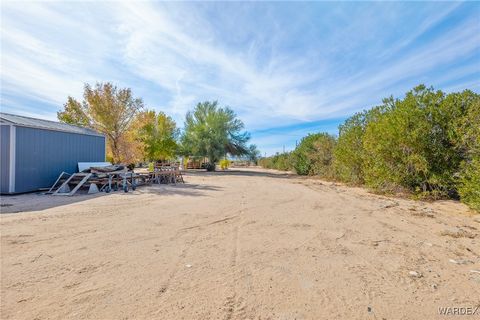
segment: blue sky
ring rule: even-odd
[[[339,123],[357,111],[376,105],[385,97],[392,95],[399,97],[420,82],[448,92],[466,89],[480,92],[480,2],[243,2],[84,2],[1,2],[1,107],[2,111],[50,119],[54,119],[69,95],[81,99],[84,82],[110,81],[131,88],[136,96],[142,97],[147,107],[166,112],[182,126],[185,113],[199,101],[215,100],[234,109],[244,122],[263,154],[293,149],[296,141],[309,132],[327,131],[335,134]]]

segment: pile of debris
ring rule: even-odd
[[[147,173],[136,173],[122,165],[113,165],[107,162],[103,163],[88,163],[80,162],[78,164],[79,172],[71,174],[63,171],[46,194],[72,196],[82,187],[88,187],[88,194],[97,193],[102,191],[107,193],[121,189],[126,193],[130,189],[135,190],[138,185],[151,183],[151,174]]]

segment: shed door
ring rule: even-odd
[[[0,125],[0,148],[1,146],[0,153],[0,193],[9,193],[9,168],[10,164],[9,160],[10,156],[10,125]]]

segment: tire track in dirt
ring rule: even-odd
[[[181,268],[182,263],[191,247],[190,243],[194,243],[197,239],[199,235],[198,233],[189,241],[188,241],[186,245],[182,250],[180,254],[177,258],[174,267],[169,274],[166,281],[165,282],[160,288],[158,292],[159,297],[164,297],[165,295],[168,291],[174,278],[175,278],[177,274]]]
[[[228,295],[224,304],[226,313],[225,318],[226,320],[235,319],[241,319],[245,318],[245,300],[240,293],[239,286],[239,281],[244,277],[245,272],[240,262],[240,239],[241,229],[243,225],[243,215],[245,212],[245,200],[246,196],[243,192],[241,196],[239,218],[236,225],[233,227],[232,238],[232,251],[230,259],[230,267],[232,270],[232,277],[231,286],[232,294]]]
[[[231,286],[232,290],[232,294],[227,295],[224,305],[226,313],[225,318],[227,320],[232,319],[233,316],[236,310],[237,290],[236,291],[237,281],[237,268],[236,268],[238,257],[238,239],[239,227],[237,224],[233,229],[232,244],[233,250],[232,248],[232,253],[230,259],[230,267],[232,270],[233,282]]]

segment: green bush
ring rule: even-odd
[[[277,153],[276,155],[269,157],[262,158],[258,161],[259,165],[263,167],[268,169],[272,169],[284,171],[289,171],[293,169],[292,161],[290,153]]]
[[[339,126],[339,135],[336,147],[334,151],[335,161],[335,169],[338,179],[342,181],[356,184],[360,184],[364,182],[363,165],[363,137],[365,129],[365,114],[363,111],[362,113],[358,113],[345,121],[345,123]]]
[[[272,157],[261,159],[259,163],[263,167],[281,170],[294,170],[301,175],[316,175],[326,178],[335,178],[345,182],[364,185],[381,192],[409,192],[417,197],[438,198],[454,198],[459,199],[480,212],[480,95],[468,90],[462,92],[446,94],[421,85],[408,92],[403,99],[386,98],[380,106],[355,114],[340,125],[338,139],[324,133],[307,135],[292,153],[278,154]]]
[[[281,153],[283,154],[278,154],[273,157],[272,161],[274,169],[285,171],[289,171],[292,170],[292,166],[291,157],[290,153]]]
[[[480,95],[467,90],[459,94],[451,94],[453,100],[465,109],[465,115],[457,121],[453,137],[456,142],[456,148],[458,153],[462,154],[463,160],[459,174],[458,191],[461,200],[472,208],[480,211]]]
[[[303,138],[292,154],[293,166],[298,175],[317,175],[326,178],[334,178],[333,161],[333,151],[335,147],[336,141],[334,137],[326,133],[318,133],[316,134],[311,134]]]
[[[369,110],[357,113],[346,120],[343,124],[339,126],[339,135],[336,146],[334,150],[334,160],[335,174],[340,181],[355,184],[363,184],[365,179],[363,170],[364,164],[365,153],[363,145],[363,139],[367,124],[382,113],[382,105]]]
[[[480,157],[477,156],[468,163],[464,164],[462,172],[458,186],[458,191],[460,195],[462,201],[468,205],[473,209],[480,211]]]
[[[458,169],[462,158],[452,149],[452,142],[449,138],[449,133],[452,129],[452,118],[456,115],[447,110],[456,108],[444,102],[444,93],[425,88],[425,86],[419,86],[408,92],[403,100],[385,99],[384,104],[384,111],[367,125],[363,141],[363,145],[365,152],[364,165],[365,183],[374,189],[387,192],[405,190],[434,197],[444,197],[455,188],[454,174]]]

